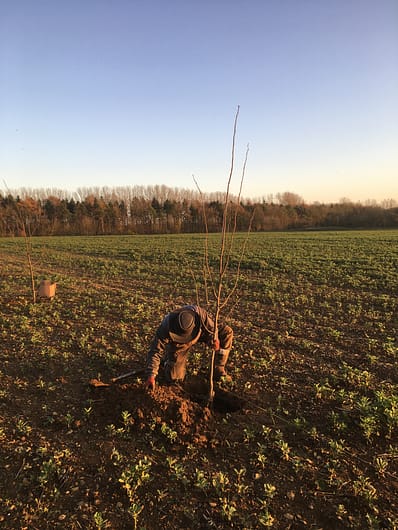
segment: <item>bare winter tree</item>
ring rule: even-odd
[[[231,200],[230,190],[235,164],[235,148],[238,118],[240,106],[238,106],[235,116],[232,137],[231,160],[226,189],[223,199],[222,220],[221,237],[218,258],[218,269],[214,270],[210,265],[209,250],[208,225],[205,204],[202,192],[194,176],[194,181],[201,196],[206,235],[205,242],[203,266],[203,276],[205,288],[206,302],[210,303],[209,289],[211,291],[214,307],[214,319],[215,327],[214,338],[217,343],[218,335],[219,321],[222,310],[226,307],[236,290],[240,274],[240,268],[247,241],[247,237],[242,247],[234,282],[227,288],[225,281],[229,267],[237,229],[237,216],[239,208],[243,183],[245,176],[249,148],[247,147],[241,176],[239,193],[235,201]],[[216,351],[213,347],[210,366],[208,405],[212,404],[214,397],[214,385],[213,380],[215,355]],[[248,234],[250,233],[252,218],[249,224]]]
[[[295,206],[299,205],[304,204],[304,200],[301,196],[297,194],[292,192],[287,191],[285,192],[276,194],[276,198],[279,204],[286,206]]]

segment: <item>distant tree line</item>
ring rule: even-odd
[[[187,233],[205,232],[205,218],[209,232],[221,231],[224,200],[224,193],[206,194],[202,196],[196,191],[177,189],[164,186],[136,186],[119,188],[81,188],[72,194],[61,190],[44,190],[24,189],[0,193],[0,236],[18,236],[28,231],[30,235],[81,235]],[[252,231],[285,230],[301,229],[386,228],[398,227],[398,206],[395,200],[387,200],[380,204],[369,201],[365,204],[343,200],[334,204],[306,204],[301,197],[293,193],[287,192],[259,200],[236,200],[231,196],[231,211],[236,213],[237,230],[246,231],[250,225]]]

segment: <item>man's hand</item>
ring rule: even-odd
[[[148,390],[154,390],[156,385],[155,382],[155,377],[153,376],[149,376],[146,381],[145,385]]]
[[[215,339],[214,337],[213,342],[213,348],[216,352],[217,351],[220,349],[220,344],[219,339]]]

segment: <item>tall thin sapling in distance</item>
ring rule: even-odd
[[[24,238],[25,246],[25,251],[27,259],[28,267],[30,278],[31,287],[33,303],[36,303],[36,291],[32,258],[33,251],[32,242],[32,237],[29,224],[26,219],[25,219],[21,210],[19,207],[17,202],[15,202],[15,206],[16,220],[17,225]],[[11,193],[4,179],[3,180],[4,184],[7,191],[11,197]]]

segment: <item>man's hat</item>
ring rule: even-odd
[[[169,334],[172,340],[177,343],[184,344],[192,341],[200,335],[200,317],[193,310],[187,309],[183,309],[183,310],[172,312],[169,317]]]

